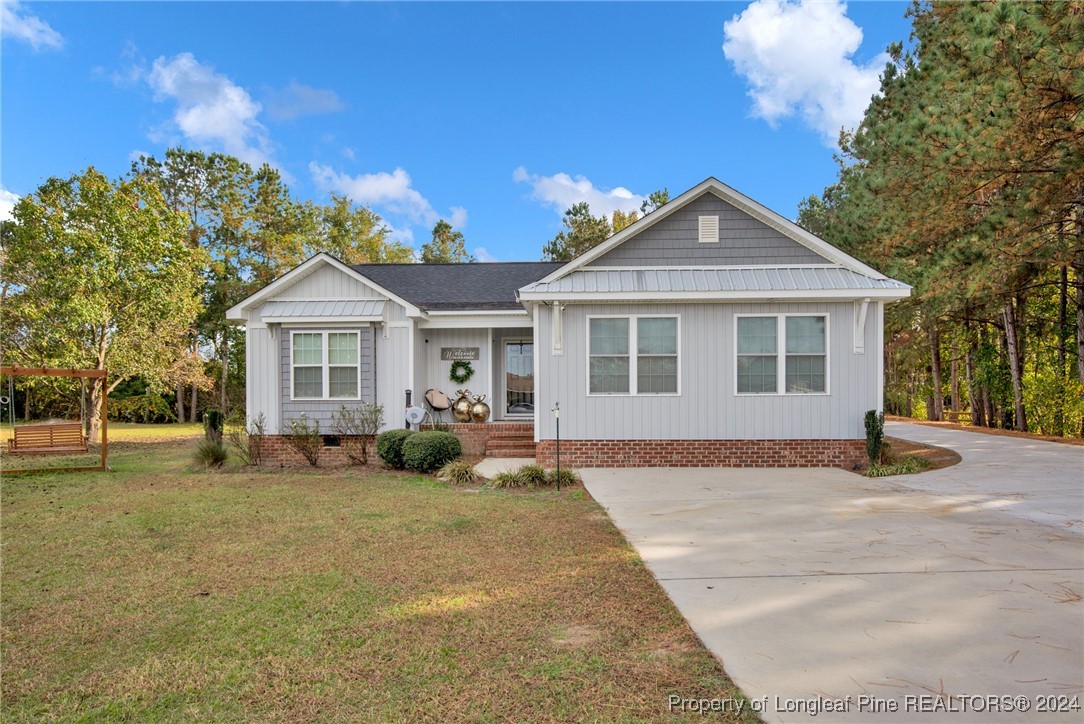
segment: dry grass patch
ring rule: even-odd
[[[353,470],[268,472],[233,468],[224,472],[195,471],[189,462],[195,439],[153,443],[123,443],[112,461],[116,473],[25,476],[3,480],[3,711],[10,721],[50,718],[403,720],[439,716],[445,720],[667,719],[667,695],[726,698],[738,693],[598,506],[581,494],[483,492],[467,496],[430,477]]]

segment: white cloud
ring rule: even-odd
[[[0,186],[0,221],[4,221],[12,219],[13,208],[20,199],[18,195]]]
[[[15,1],[4,0],[0,5],[0,27],[2,36],[16,39],[29,43],[35,51],[46,49],[61,49],[64,45],[64,37],[47,23],[23,8],[19,2]]]
[[[863,31],[846,16],[846,4],[838,0],[802,0],[798,3],[778,0],[756,0],[741,13],[725,23],[723,52],[749,84],[754,114],[775,127],[780,119],[799,113],[804,122],[819,133],[826,144],[835,147],[841,126],[850,130],[858,125],[872,96],[879,91],[879,75],[889,57],[883,53],[861,66],[850,59],[862,43]]]
[[[521,165],[513,173],[513,180],[519,183],[527,183],[531,185],[533,198],[551,206],[561,214],[576,203],[586,201],[594,215],[603,215],[610,216],[615,209],[627,212],[639,209],[646,197],[634,193],[623,187],[616,187],[606,190],[595,187],[590,180],[582,176],[572,177],[565,173],[558,173],[551,176],[543,176],[530,173]]]
[[[440,218],[446,218],[454,228],[461,229],[467,224],[468,212],[464,207],[451,206],[447,215],[438,214],[429,201],[413,187],[410,175],[403,168],[397,168],[392,172],[379,172],[354,176],[338,172],[328,166],[312,162],[308,168],[316,185],[326,191],[344,194],[355,202],[376,208],[392,231],[391,238],[413,245],[414,233],[410,225],[424,225],[427,234]],[[403,217],[401,227],[389,223],[386,218],[389,214]]]
[[[149,152],[139,149],[135,149],[129,152],[128,157],[129,161],[134,163],[139,161],[143,157],[150,157],[154,155]]]
[[[462,207],[454,206],[449,208],[451,213],[448,219],[449,223],[455,230],[461,230],[466,227],[468,218],[467,210]]]
[[[351,147],[343,147],[341,150],[342,156],[352,161],[356,160],[356,154],[355,150]]]
[[[473,255],[479,262],[488,263],[500,261],[495,257],[484,247],[476,247],[473,251]]]
[[[191,53],[184,52],[167,61],[163,56],[156,59],[147,78],[149,84],[159,98],[173,100],[178,104],[172,120],[185,137],[199,144],[215,146],[255,166],[272,162],[271,143],[265,127],[256,119],[262,108],[247,92],[224,75],[215,73],[213,67],[199,63]]]
[[[301,116],[326,114],[336,112],[346,107],[334,91],[325,89],[319,89],[296,82],[292,82],[284,88],[267,91],[264,97],[267,115],[274,120],[293,120]]]

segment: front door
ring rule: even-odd
[[[533,341],[505,341],[504,346],[504,374],[505,416],[534,416],[534,381],[533,358]]]

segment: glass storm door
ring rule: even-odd
[[[505,342],[504,368],[505,378],[505,413],[510,416],[519,415],[534,415],[534,381],[533,358],[533,342]]]

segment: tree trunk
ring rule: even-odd
[[[965,338],[966,342],[965,363],[965,370],[969,408],[972,414],[972,425],[981,426],[985,425],[985,410],[981,402],[981,392],[976,389],[975,360],[975,341],[970,328],[970,320],[965,320]]]
[[[178,383],[176,387],[176,398],[177,422],[180,424],[185,422],[185,411],[184,388],[182,384]]]
[[[951,345],[951,357],[950,372],[951,376],[950,385],[950,399],[951,409],[957,411],[962,409],[960,398],[959,369],[959,350],[957,341],[954,335]]]
[[[940,335],[935,323],[931,324],[928,332],[931,352],[932,404],[927,411],[928,420],[937,421],[943,420],[943,398],[941,388],[942,376],[940,353]]]
[[[100,378],[88,378],[86,406],[87,404],[86,436],[90,442],[98,442],[101,423],[101,407],[102,393],[104,380]]]
[[[1084,385],[1084,264],[1074,267],[1075,299],[1077,310],[1076,340],[1077,362],[1077,372],[1079,381]]]
[[[1022,364],[1022,351],[1020,347],[1017,313],[1013,300],[1007,300],[1002,314],[1005,330],[1005,337],[1008,353],[1011,378],[1013,390],[1014,414],[1013,418],[1014,428],[1020,431],[1027,431],[1027,425],[1023,401]]]
[[[198,387],[194,382],[191,386],[190,395],[190,405],[189,422],[193,423],[197,422]]]
[[[31,417],[31,390],[28,386],[25,390],[24,403],[24,421],[30,421]],[[12,400],[13,410],[14,408],[14,400]]]
[[[229,340],[229,334],[228,330],[222,330],[221,358],[221,379],[220,402],[219,408],[223,415],[227,414],[228,398],[227,388],[228,376]]]

